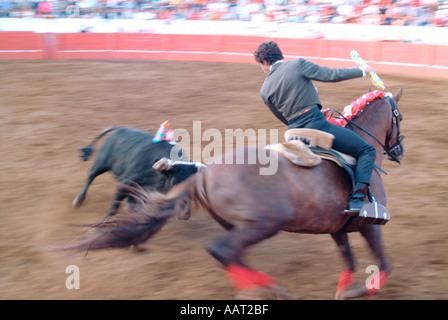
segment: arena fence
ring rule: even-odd
[[[17,59],[145,59],[168,60],[207,61],[245,63],[254,63],[253,52],[262,41],[273,40],[277,42],[285,54],[286,59],[302,57],[314,62],[331,67],[351,67],[355,65],[350,57],[350,50],[356,49],[363,59],[373,66],[378,73],[382,72],[440,78],[448,78],[448,46],[388,41],[356,41],[316,39],[303,39],[273,38],[253,36],[219,35],[194,35],[139,33],[45,33],[23,32],[0,32],[0,59],[4,60]]]

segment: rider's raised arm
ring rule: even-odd
[[[318,65],[312,62],[306,60],[300,57],[299,61],[299,67],[304,77],[314,80],[325,82],[338,82],[340,81],[365,76],[364,71],[357,67],[351,68],[336,68],[334,69]]]

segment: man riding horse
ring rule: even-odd
[[[327,82],[335,82],[364,76],[374,70],[370,67],[360,68],[332,69],[319,66],[302,58],[286,62],[283,61],[284,57],[278,45],[273,40],[260,44],[253,56],[267,76],[261,89],[260,94],[264,102],[278,119],[287,125],[289,129],[296,128],[304,128],[317,129],[334,135],[333,149],[352,156],[357,160],[355,171],[355,186],[349,198],[347,210],[353,212],[359,212],[364,203],[363,199],[366,197],[370,183],[370,179],[374,165],[376,156],[375,148],[366,142],[351,130],[334,124],[327,121],[324,115],[327,110],[323,110],[317,91],[311,80]]]
[[[66,249],[93,250],[109,248],[123,248],[142,244],[158,232],[172,218],[188,219],[196,205],[205,209],[208,214],[226,230],[207,244],[206,249],[221,265],[240,295],[265,299],[271,296],[284,299],[293,297],[276,279],[250,267],[244,262],[244,254],[247,248],[276,235],[279,231],[313,234],[330,234],[337,246],[345,263],[345,268],[340,274],[336,294],[336,299],[348,299],[371,295],[383,286],[391,270],[391,265],[384,253],[381,232],[381,213],[375,209],[386,205],[386,197],[384,187],[378,171],[373,171],[369,188],[375,201],[362,207],[375,206],[373,219],[367,219],[367,210],[363,210],[361,217],[344,213],[350,193],[352,181],[344,168],[326,160],[312,167],[299,166],[284,156],[278,156],[278,169],[275,174],[267,175],[258,174],[265,163],[259,156],[253,164],[246,160],[243,164],[227,163],[223,159],[248,159],[250,148],[239,148],[218,156],[216,161],[177,185],[165,194],[136,187],[135,194],[141,200],[129,208],[129,213],[114,216],[90,225],[92,232],[87,239]],[[368,151],[371,144],[375,149],[373,154],[378,155],[375,165],[380,170],[382,161],[382,149],[388,155],[388,159],[399,163],[404,154],[403,137],[400,133],[400,123],[403,117],[397,105],[402,93],[401,89],[391,96],[373,96],[371,102],[350,120],[355,132],[365,139]],[[373,277],[372,282],[356,285],[353,281],[356,265],[348,237],[348,232],[359,232],[365,239],[376,259],[379,272]],[[310,78],[340,80],[361,75],[360,70],[333,70],[313,65],[299,60],[273,66],[267,84],[278,76],[279,82],[271,85],[282,85],[282,75],[275,75],[277,67],[296,66],[304,83],[311,83]],[[349,133],[321,123],[324,118],[319,110],[321,105],[314,92],[315,106],[298,104],[306,109],[295,108],[297,115],[290,120],[292,126],[299,124],[334,129],[339,138],[347,137],[352,144],[358,140]],[[288,113],[282,105],[272,110],[288,123]],[[357,182],[367,184],[371,172],[360,171]],[[160,160],[156,164],[157,170],[174,170],[163,162],[159,169]],[[260,63],[267,70],[269,65],[270,57],[266,56]],[[358,170],[365,170],[366,161],[362,167],[358,156]],[[284,101],[273,96],[267,97],[273,102]],[[286,80],[289,73],[295,74],[295,69],[285,71]],[[313,68],[316,74],[308,74]],[[362,200],[352,194],[351,198]],[[343,145],[345,141],[334,144]],[[273,148],[266,151],[274,153]],[[290,83],[295,86],[297,80]]]

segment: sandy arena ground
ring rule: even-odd
[[[139,253],[128,249],[108,250],[88,253],[55,253],[45,249],[50,246],[72,243],[74,238],[83,230],[69,225],[94,222],[103,218],[116,186],[115,178],[108,172],[95,180],[82,207],[75,209],[70,205],[83,186],[93,160],[84,163],[78,156],[81,149],[106,127],[112,125],[134,126],[155,132],[161,122],[170,120],[172,128],[192,129],[193,120],[202,120],[202,129],[251,128],[280,129],[281,135],[286,128],[265,108],[258,93],[265,76],[257,65],[217,63],[152,61],[4,61],[0,62],[0,132],[1,136],[0,155],[0,299],[234,299],[234,291],[220,266],[204,249],[204,244],[224,230],[202,210],[193,213],[189,221],[173,221],[143,247],[149,249]],[[404,91],[399,106],[405,117],[402,123],[406,153],[401,166],[384,159],[384,168],[389,174],[383,177],[388,195],[388,207],[392,219],[383,229],[386,254],[393,262],[393,271],[384,288],[371,299],[448,299],[448,215],[447,211],[448,151],[448,81],[381,74],[389,91],[395,92],[402,84]],[[249,265],[278,279],[299,299],[333,299],[339,273],[345,267],[330,236],[281,233],[249,249],[247,257]],[[336,84],[316,83],[323,103],[339,110],[369,90],[371,85],[368,79],[357,79]],[[351,234],[351,240],[358,264],[357,281],[362,283],[367,276],[364,268],[375,263],[360,234]],[[75,264],[80,270],[80,290],[66,289],[66,268]]]

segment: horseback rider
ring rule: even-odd
[[[272,113],[290,129],[295,128],[309,128],[324,131],[334,135],[333,149],[352,156],[357,160],[355,171],[355,186],[350,195],[347,210],[352,211],[359,211],[364,204],[363,199],[366,197],[376,156],[376,149],[352,131],[327,121],[326,116],[328,109],[321,111],[322,107],[317,91],[312,82],[314,80],[325,82],[336,82],[353,78],[362,77],[374,70],[370,67],[362,68],[349,68],[333,69],[319,66],[302,58],[284,62],[284,57],[278,45],[273,41],[268,41],[261,44],[254,53],[254,58],[261,68],[267,75],[260,92],[261,97]]]

